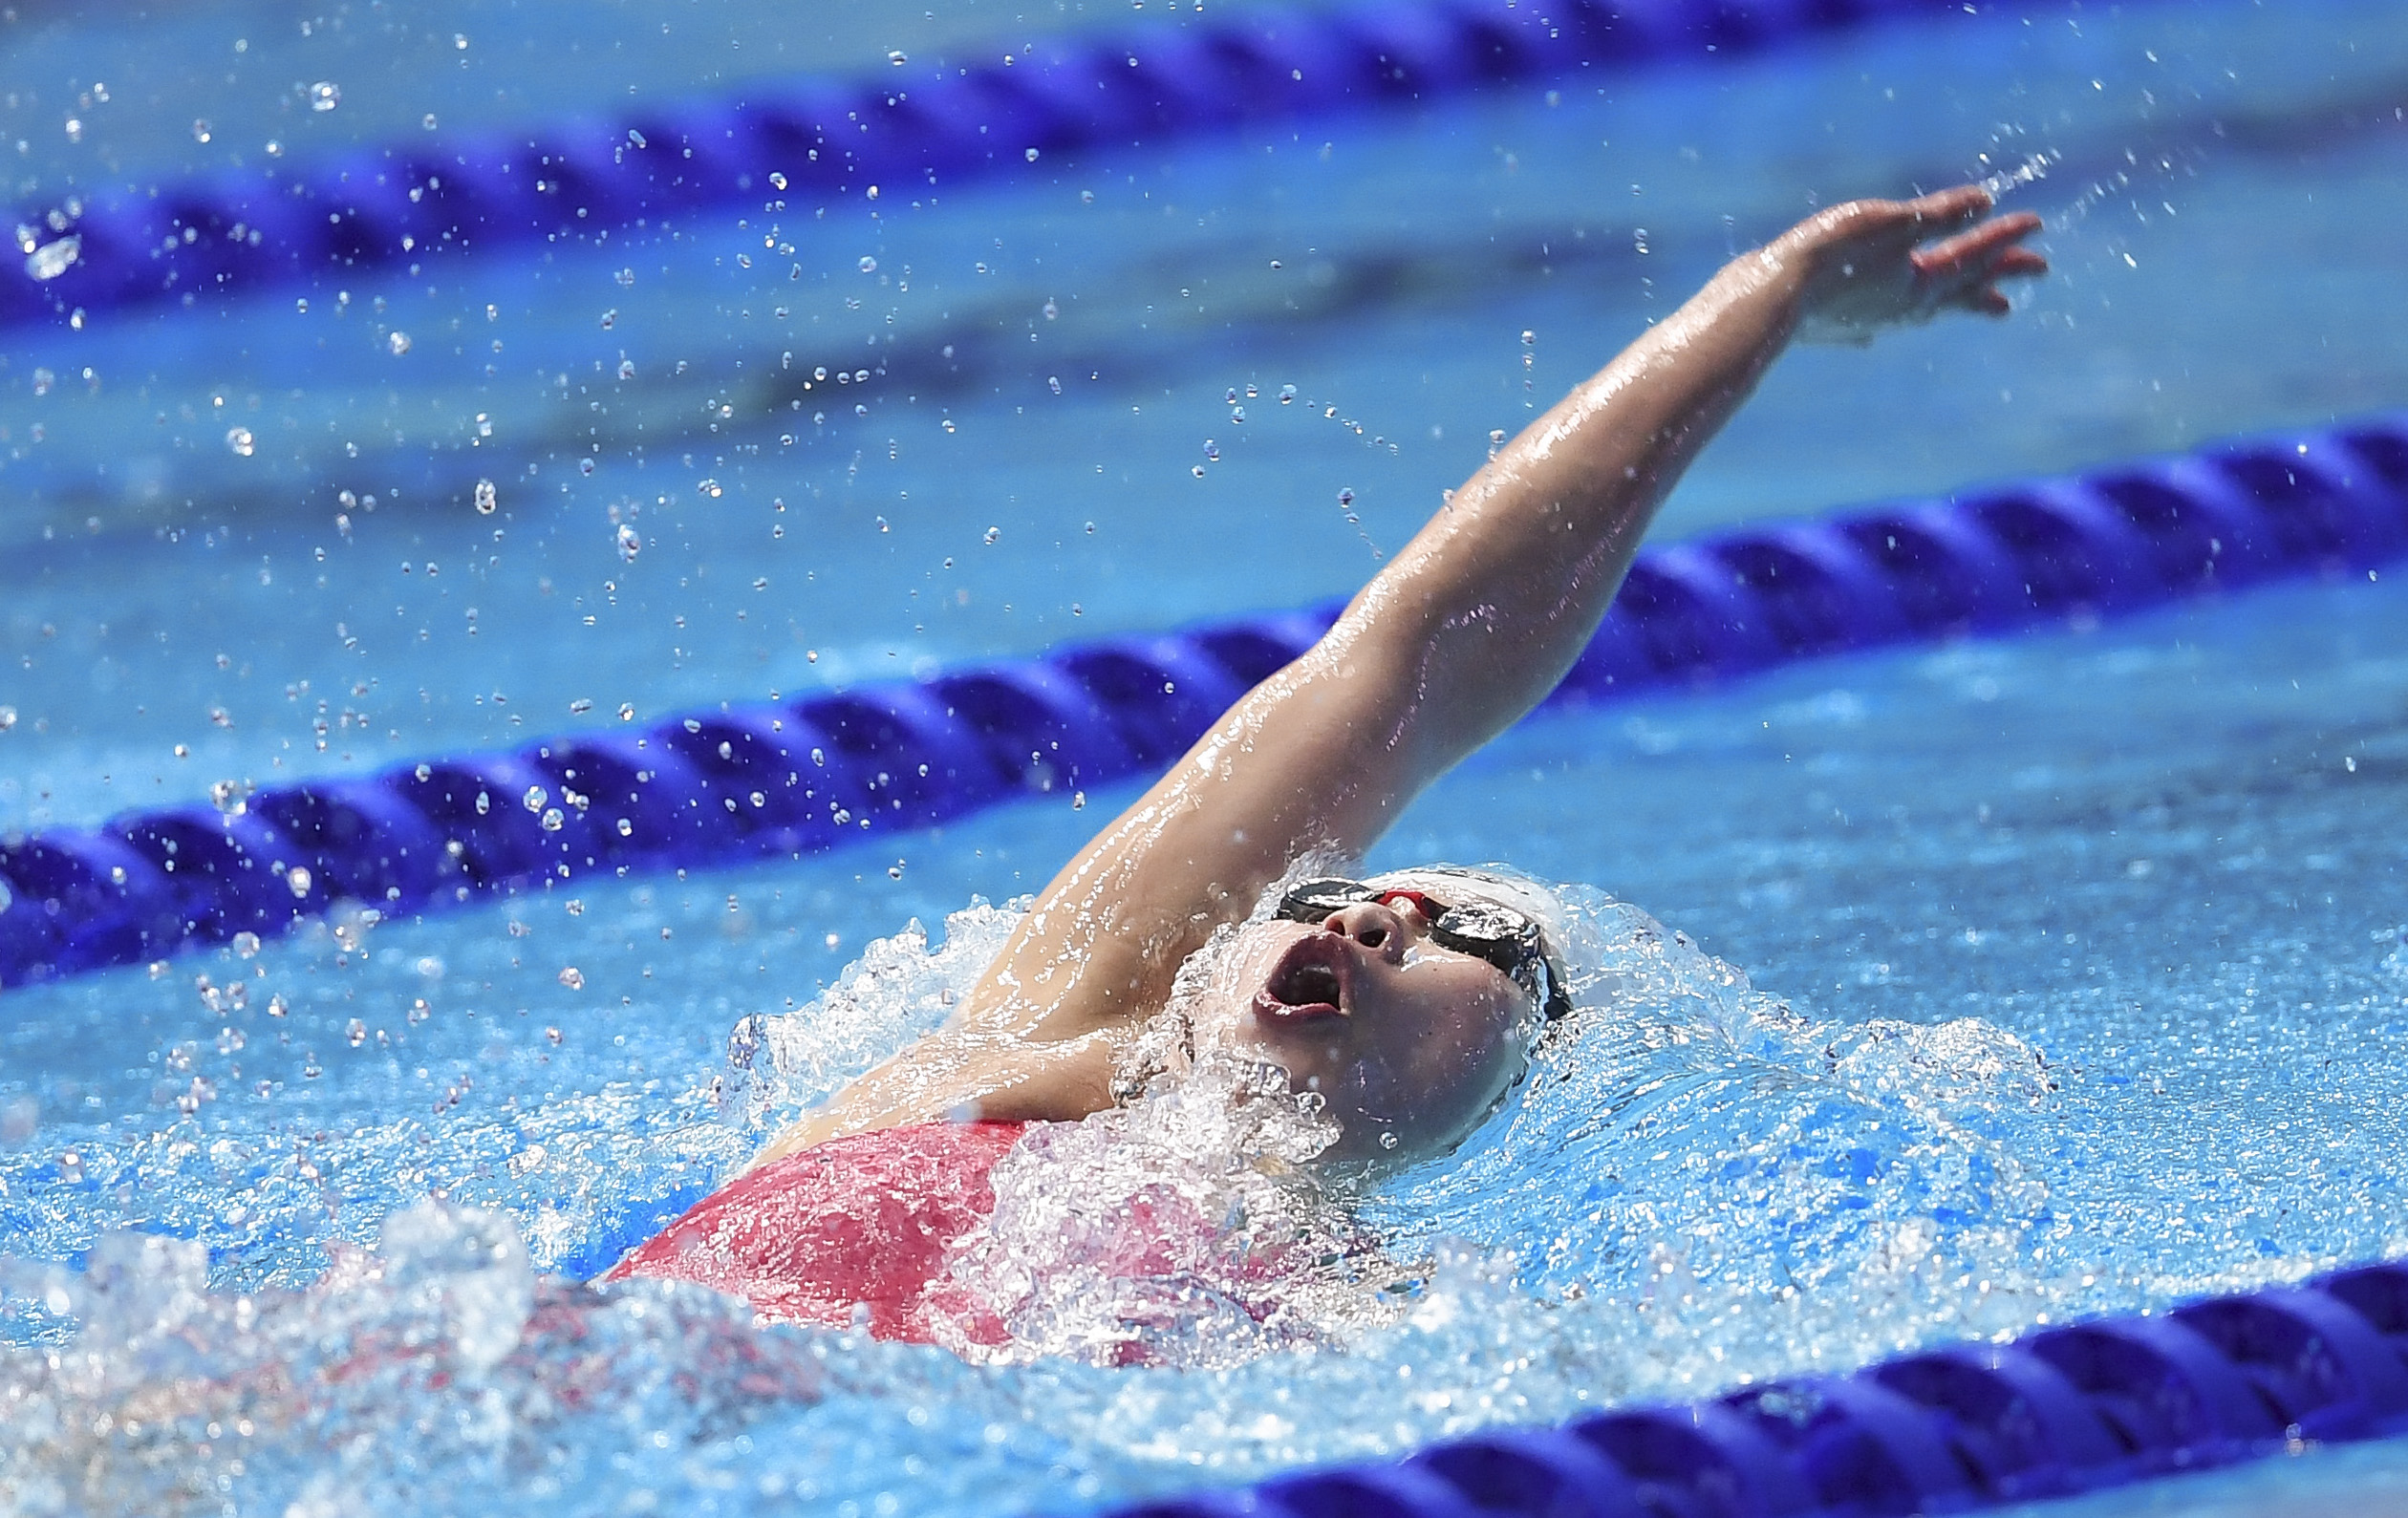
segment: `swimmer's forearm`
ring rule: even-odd
[[[1655,512],[1689,463],[1736,410],[1810,313],[1860,333],[1954,308],[1998,317],[2010,309],[1999,282],[2045,272],[2046,261],[2021,244],[2041,225],[2030,212],[1979,222],[1992,202],[1981,186],[1966,185],[1903,202],[1863,201],[1831,208],[1727,266],[1702,291],[1542,417],[1476,475],[1356,601],[1332,635],[1360,660],[1384,658],[1412,712],[1418,774],[1405,777],[1405,796],[1527,712],[1560,680],[1596,631]]]
[[[1814,251],[1794,235],[1730,264],[1704,289],[1531,425],[1474,476],[1349,608],[1346,633],[1411,651],[1430,766],[1440,771],[1526,713],[1559,681],[1596,630],[1658,507],[1694,457],[1734,413],[1791,339],[1802,316]]]

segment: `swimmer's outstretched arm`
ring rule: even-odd
[[[1824,211],[1724,268],[1702,291],[1537,420],[1484,466],[1359,595],[1319,644],[1243,698],[1147,794],[1107,827],[1049,886],[953,1025],[865,1077],[771,1147],[774,1154],[849,1131],[972,1113],[995,1119],[1071,1119],[1108,1105],[1111,1051],[1165,1002],[1177,967],[1219,924],[1243,918],[1262,889],[1308,849],[1360,854],[1424,786],[1531,709],[1559,681],[1598,627],[1653,514],[1681,474],[1808,318],[1860,331],[1954,308],[1998,316],[2009,309],[1997,282],[2046,268],[2022,243],[2041,223],[2029,213],[1976,224],[1992,202],[1978,186],[1902,202],[1861,201]]]

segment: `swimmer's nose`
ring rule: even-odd
[[[1319,925],[1323,930],[1339,934],[1392,962],[1400,962],[1414,932],[1401,912],[1383,903],[1355,903],[1332,912]]]

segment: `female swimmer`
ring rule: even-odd
[[[2002,281],[2046,270],[2024,242],[2041,224],[2029,212],[1985,220],[1992,198],[1970,184],[1905,202],[1860,201],[1823,211],[1742,257],[1498,452],[1359,594],[1320,642],[1251,692],[1050,883],[950,1023],[863,1076],[770,1143],[750,1168],[611,1272],[695,1280],[743,1295],[773,1319],[866,1324],[890,1336],[926,1337],[947,1252],[995,1204],[985,1177],[1028,1122],[1076,1121],[1116,1104],[1115,1070],[1169,999],[1180,966],[1221,926],[1246,923],[1264,892],[1304,860],[1359,858],[1424,787],[1526,713],[1559,681],[1599,626],[1652,516],[1684,470],[1807,322],[1855,335],[1953,309],[2005,315]],[[1412,1159],[1457,1145],[1518,1080],[1537,1028],[1568,1008],[1539,891],[1474,872],[1421,869],[1362,882],[1324,878],[1288,889],[1268,918],[1244,926],[1205,993],[1186,1003],[1191,1046],[1246,1055],[1321,1097],[1340,1134],[1328,1157]]]

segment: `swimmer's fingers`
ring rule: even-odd
[[[2043,224],[2030,212],[1990,217],[1993,199],[1984,187],[1968,184],[1904,201],[1862,200],[1828,209],[1795,228],[1774,250],[1798,252],[1806,260],[1807,281],[1800,297],[1811,333],[1861,342],[1877,327],[1922,321],[1944,310],[1960,309],[1998,315],[2009,308],[1998,282],[2039,274],[2048,267],[2039,255],[2020,246]]]
[[[2018,245],[2042,226],[2041,219],[2032,212],[2020,212],[1995,218],[1915,250],[1909,257],[1918,272],[1928,279],[1944,279],[1964,271],[1992,271],[2009,253],[2023,251]]]
[[[1995,198],[1979,184],[1963,184],[1901,203],[1890,203],[1903,212],[1916,229],[1918,240],[1973,224],[1992,207]]]
[[[2010,305],[1997,287],[2000,280],[2034,277],[2047,271],[2047,259],[2020,243],[2041,227],[2040,218],[2028,212],[1996,218],[1909,254],[1917,279],[1933,306],[1963,308],[1986,314],[2004,315]]]

